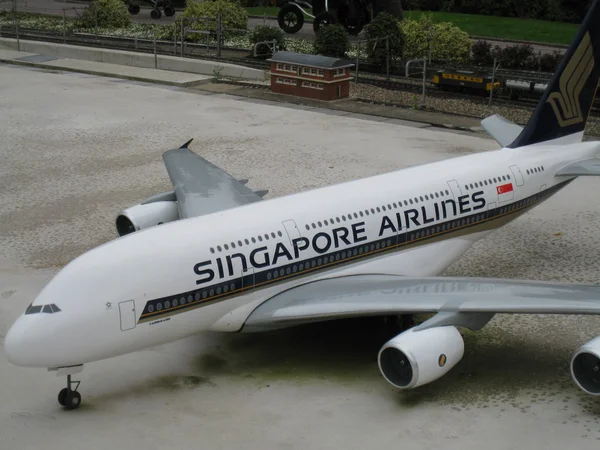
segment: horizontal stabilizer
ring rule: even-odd
[[[600,176],[600,159],[593,159],[583,160],[572,163],[562,168],[557,171],[556,176]]]
[[[482,125],[485,129],[503,148],[515,141],[524,128],[499,115],[493,115],[481,121]]]

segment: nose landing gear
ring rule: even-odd
[[[71,375],[67,375],[67,387],[61,390],[58,395],[58,401],[60,405],[65,406],[69,410],[77,409],[81,402],[81,395],[77,390],[80,384],[80,381],[72,381]],[[76,388],[72,389],[73,384]]]
[[[83,370],[83,364],[71,366],[48,368],[48,371],[52,372],[55,371],[57,376],[61,377],[65,375],[67,376],[67,387],[61,390],[58,395],[58,403],[66,408],[66,409],[71,410],[77,409],[81,403],[81,394],[77,390],[81,382],[72,380],[71,376],[78,373]]]

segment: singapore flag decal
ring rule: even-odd
[[[514,196],[513,184],[512,183],[508,183],[503,185],[497,186],[497,188],[498,198],[499,202],[510,200],[512,200]]]

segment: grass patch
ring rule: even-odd
[[[465,14],[433,12],[433,19],[437,22],[451,22],[472,36],[479,36],[512,40],[523,40],[547,43],[570,44],[580,25],[567,23],[525,19]],[[420,11],[405,11],[405,18],[417,19],[424,13]]]
[[[451,22],[470,35],[511,40],[524,40],[544,43],[569,44],[580,26],[576,24],[513,18],[440,12],[432,12],[434,22]],[[253,7],[247,8],[249,15],[276,17],[279,10],[277,7]],[[405,11],[405,18],[417,19],[424,13],[421,11]]]

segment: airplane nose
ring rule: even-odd
[[[27,326],[26,321],[24,317],[20,317],[12,326],[9,330],[4,340],[4,351],[8,361],[17,366],[39,367],[36,356],[36,346],[32,339],[31,327]]]

